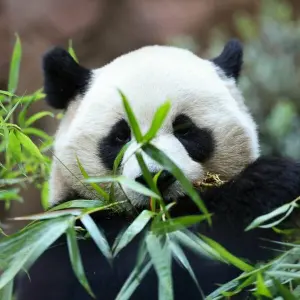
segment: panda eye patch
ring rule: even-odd
[[[107,136],[99,141],[99,156],[101,160],[105,167],[112,170],[114,162],[118,154],[124,145],[131,140],[131,131],[127,123],[123,118],[116,123],[112,127]]]
[[[215,145],[214,144],[214,140],[212,132],[206,128],[200,128],[187,116],[183,114],[179,114],[176,118],[173,123],[173,131],[175,136],[185,148],[189,155],[192,159],[198,162],[204,162],[210,158],[214,150]]]

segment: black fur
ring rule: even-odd
[[[217,57],[212,60],[216,65],[222,69],[227,77],[233,78],[236,80],[238,79],[240,74],[243,62],[243,51],[241,43],[237,40],[235,39],[231,39],[225,46],[221,54]]]
[[[190,229],[215,239],[235,255],[248,259],[252,263],[271,258],[274,252],[261,247],[266,243],[259,238],[280,239],[272,230],[260,229],[244,232],[244,228],[256,217],[294,199],[300,195],[300,164],[287,159],[265,158],[260,158],[249,166],[235,178],[220,187],[212,188],[202,193],[201,196],[210,212],[214,213],[213,218],[213,227],[209,227],[204,223]],[[46,252],[29,271],[30,281],[26,274],[18,283],[19,296],[17,300],[70,300],[84,300],[91,299],[80,285],[73,274],[69,261],[66,244],[63,238],[57,244]],[[98,299],[109,300],[115,299],[116,295],[135,264],[140,238],[138,237],[115,258],[112,269],[91,240],[80,241],[80,247],[88,279]],[[186,250],[187,257],[205,294],[209,293],[216,288],[218,284],[224,283],[239,275],[241,271],[231,266],[202,258]],[[188,273],[174,260],[173,269],[175,299],[201,299],[200,295]],[[98,224],[103,228],[110,243],[112,243],[119,232],[129,225],[132,220],[128,216],[103,214],[97,220]],[[153,300],[157,299],[157,278],[155,273],[152,269],[145,278],[131,299],[138,299]],[[181,197],[172,212],[173,216],[198,213],[192,201],[186,197]],[[232,299],[246,299],[245,294]]]
[[[112,170],[113,168],[114,162],[118,154],[122,148],[126,143],[130,141],[131,137],[131,131],[129,126],[125,120],[122,119],[116,123],[112,128],[109,133],[99,144],[99,155],[102,162],[107,169]]]
[[[49,105],[57,109],[66,109],[71,100],[76,96],[85,92],[91,77],[91,71],[79,65],[66,50],[56,47],[45,54],[43,59],[44,81],[44,91],[46,95],[46,100]]]
[[[185,148],[189,155],[192,159],[198,162],[203,162],[210,158],[213,153],[214,149],[214,141],[213,136],[211,131],[205,128],[198,128],[188,116],[181,114],[176,117],[173,123],[174,134],[182,144]]]

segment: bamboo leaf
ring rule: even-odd
[[[277,289],[279,294],[282,296],[284,300],[295,300],[299,299],[297,298],[284,286],[276,279],[275,278],[273,279],[274,285],[275,285]]]
[[[139,165],[142,171],[142,173],[148,185],[151,189],[153,191],[157,194],[158,197],[149,196],[154,200],[151,201],[155,201],[158,200],[161,206],[163,211],[168,219],[170,216],[169,212],[166,208],[165,204],[161,196],[160,192],[157,187],[157,177],[155,181],[150,172],[142,156],[142,154],[137,152],[135,155]]]
[[[166,117],[170,110],[171,106],[171,102],[169,100],[159,107],[155,114],[150,128],[143,138],[144,143],[145,142],[148,142],[155,137],[155,136],[163,124],[164,120],[165,122]]]
[[[175,239],[176,241],[200,255],[211,259],[218,260],[224,262],[225,262],[218,252],[193,233],[187,230],[183,231],[176,231],[169,234],[169,236]]]
[[[151,189],[151,190],[155,191],[156,194],[160,196],[157,198],[161,198],[160,194],[155,184],[151,174],[147,167],[141,154],[142,153],[136,153],[136,157],[143,174],[144,177],[148,185]]]
[[[267,214],[260,216],[253,221],[245,230],[246,231],[248,231],[257,227],[258,227],[265,222],[273,218],[286,213],[289,213],[292,207],[291,208],[291,203],[288,203],[278,208]]]
[[[3,200],[14,200],[21,201],[22,199],[19,194],[19,189],[10,189],[8,190],[0,190],[0,201]]]
[[[207,217],[203,215],[196,215],[192,216],[187,216],[170,219],[169,219],[165,221],[157,222],[153,223],[151,230],[157,234],[165,234],[174,231],[182,229],[193,225],[203,221],[207,219]]]
[[[116,300],[126,300],[131,299],[131,297],[134,292],[150,269],[152,265],[151,261],[148,261],[145,265],[146,251],[145,247],[140,247],[138,255],[137,262],[134,268],[126,281],[119,292],[116,298]]]
[[[22,106],[22,108],[20,112],[18,113],[17,118],[19,126],[23,128],[24,126],[25,128],[26,115],[29,107],[31,103],[31,101],[27,101],[29,102],[25,102]],[[19,98],[20,104],[21,103],[23,102],[21,101],[20,100],[21,98]],[[32,98],[35,96],[31,96]]]
[[[146,243],[149,255],[150,255],[154,268],[156,271],[159,281],[159,300],[166,300],[170,299],[170,300],[174,298],[173,291],[173,284],[171,268],[171,254],[170,250],[167,245],[162,246],[157,236],[152,234],[148,234],[146,238]]]
[[[10,97],[18,97],[16,95],[10,92],[2,90],[0,90],[0,94]]]
[[[106,204],[108,203],[104,203],[102,206],[94,208],[88,208],[83,210],[83,213],[86,214],[90,214],[101,211],[106,210],[115,209],[115,212],[118,211],[120,205],[128,201],[125,200],[123,201],[117,201],[112,203]]]
[[[69,53],[76,62],[78,63],[78,60],[75,52],[73,46],[72,40],[69,40],[69,44],[68,51]]]
[[[112,261],[112,255],[110,247],[104,235],[98,227],[93,220],[88,214],[84,214],[80,219],[94,241],[99,249],[102,253],[107,259],[111,264]]]
[[[261,228],[271,228],[280,224],[281,223],[293,212],[294,208],[292,205],[290,208],[284,216],[278,220],[275,221],[271,223],[259,226]]]
[[[40,90],[39,90],[34,93],[35,94],[26,95],[18,97],[21,103],[26,103],[27,105],[27,103],[31,104],[40,100],[44,98],[45,98],[45,94],[40,92],[42,91]]]
[[[118,154],[115,160],[114,159],[113,171],[114,176],[117,172],[117,170],[119,167],[124,155],[130,144],[131,143],[127,143],[127,144],[123,146],[121,150]]]
[[[157,194],[148,188],[141,184],[136,181],[130,179],[124,176],[119,176],[118,178],[118,182],[123,185],[125,185],[129,188],[133,190],[138,193],[142,194],[146,196],[153,197],[159,197]]]
[[[237,282],[239,281],[235,279],[222,285],[210,294],[206,296],[205,300],[209,300],[224,299],[224,293],[225,293],[232,289],[237,287],[239,282]]]
[[[49,200],[48,202],[49,196],[49,185],[48,181],[45,181],[42,186],[41,193],[41,203],[44,210],[47,210],[49,207]]]
[[[265,284],[264,281],[262,274],[259,272],[258,271],[257,276],[256,286],[257,292],[258,294],[269,298],[272,298],[272,294],[271,293]]]
[[[118,241],[116,239],[116,242],[113,247],[114,251],[114,256],[115,256],[125,247],[133,240],[135,236],[142,231],[153,216],[154,214],[153,212],[146,210],[145,210],[141,212],[141,213],[130,225],[125,231],[121,237]]]
[[[181,248],[178,244],[172,241],[171,240],[169,245],[170,245],[172,253],[176,260],[178,260],[178,262],[182,264],[182,265],[188,272],[195,283],[195,284],[197,287],[202,298],[204,299],[205,297],[196,277],[190,264],[185,254]]]
[[[275,271],[267,271],[266,274],[270,276],[283,277],[290,279],[300,279],[300,273],[298,272],[291,272],[283,271],[279,271],[273,270]]]
[[[9,132],[8,150],[7,148],[8,153],[12,155],[16,162],[20,162],[21,160],[22,154],[21,150],[21,146],[20,142],[16,136],[13,130]]]
[[[77,278],[81,284],[92,298],[96,298],[92,291],[86,277],[84,270],[80,253],[78,245],[76,238],[76,234],[75,230],[73,226],[70,226],[67,230],[67,241],[69,252],[70,259],[73,270]]]
[[[1,227],[1,222],[0,225],[0,235],[4,235],[2,236],[8,237],[8,236],[3,230]],[[1,238],[2,238],[2,237],[1,236]]]
[[[0,96],[0,108],[6,113],[7,113],[7,109],[6,108],[3,104],[4,103],[2,103],[4,99],[3,95],[1,98]]]
[[[119,93],[121,96],[124,108],[126,112],[130,126],[131,129],[135,138],[138,143],[142,142],[143,137],[140,129],[136,118],[130,105],[125,95],[119,90]]]
[[[85,180],[84,181],[84,182],[91,183],[106,183],[117,182],[130,188],[138,193],[151,197],[159,198],[159,196],[155,193],[141,184],[124,176],[105,176],[101,177],[91,177]]]
[[[50,211],[37,214],[29,215],[27,216],[15,217],[11,219],[16,221],[23,220],[42,220],[51,219],[63,216],[70,215],[78,216],[81,212],[79,209],[67,209],[69,210],[54,211]]]
[[[157,199],[153,198],[150,198],[150,205],[151,211],[156,212],[156,203]],[[158,179],[162,172],[162,171],[161,169],[158,173],[157,172],[153,178],[153,181],[155,186],[157,189],[158,191],[157,184]],[[164,208],[163,206],[164,213],[169,212],[169,211],[166,207]],[[163,204],[164,206],[164,203],[165,202],[161,201]],[[173,203],[176,204],[176,203],[177,202]],[[168,214],[165,215],[168,216]]]
[[[109,201],[109,197],[108,193],[107,193],[99,186],[92,181],[87,181],[87,180],[84,182],[89,182],[92,188],[101,196],[107,201]],[[89,176],[82,165],[78,158],[76,156],[77,163],[81,172],[81,173],[85,179],[89,179]]]
[[[20,103],[20,98],[17,102],[8,113],[5,118],[4,121],[4,123],[7,122],[13,113],[19,105]]]
[[[82,199],[84,200],[74,200],[65,202],[61,204],[55,206],[50,209],[50,211],[60,210],[64,209],[73,208],[93,208],[100,207],[104,206],[104,205],[103,201],[97,200],[88,200]]]
[[[17,137],[23,147],[32,155],[39,159],[43,160],[43,157],[38,148],[31,140],[31,139],[21,132],[19,131],[17,131]]]
[[[253,266],[249,265],[226,250],[225,248],[215,241],[205,236],[201,235],[200,235],[202,239],[216,251],[220,254],[220,256],[224,258],[227,261],[238,268],[243,271],[250,272],[250,271],[254,270]]]
[[[125,144],[120,151],[117,156],[115,160],[114,159],[113,169],[113,173],[114,177],[116,175],[122,160],[124,155],[130,144],[130,141],[129,143]],[[109,198],[110,198],[110,202],[114,202],[115,200],[115,182],[113,182],[110,187]]]
[[[0,291],[0,300],[13,300],[13,280],[12,280],[4,286]]]
[[[25,122],[25,126],[28,127],[33,124],[33,123],[46,116],[49,116],[54,117],[53,113],[46,111],[41,111],[43,112],[39,112],[33,115],[28,119]]]
[[[8,90],[10,93],[14,93],[16,90],[18,85],[19,77],[19,72],[21,60],[22,52],[21,42],[18,35],[16,35],[16,41],[14,46],[13,53],[11,60],[10,66],[9,77],[8,86]]]
[[[116,298],[116,300],[128,300],[136,289],[140,284],[142,280],[151,268],[152,264],[151,262],[148,262],[145,266],[141,272],[137,267],[134,268],[129,277],[120,291]]]
[[[28,127],[30,128],[25,128],[23,129],[23,133],[27,135],[34,135],[43,139],[47,140],[51,138],[49,135],[48,135],[43,131],[36,128]]]

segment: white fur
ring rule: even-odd
[[[191,181],[202,178],[206,171],[216,172],[226,179],[240,172],[245,165],[257,158],[259,150],[256,126],[244,103],[243,99],[233,80],[224,77],[212,62],[200,58],[186,50],[171,47],[159,46],[149,46],[122,56],[102,68],[93,71],[93,77],[88,90],[82,99],[76,99],[69,107],[57,133],[54,149],[55,155],[60,161],[54,158],[50,187],[51,193],[50,200],[52,204],[62,199],[71,188],[80,191],[83,196],[95,198],[94,194],[80,183],[82,177],[76,162],[76,155],[90,176],[100,176],[110,173],[103,166],[99,157],[99,141],[105,136],[116,121],[125,117],[124,111],[118,89],[122,90],[127,97],[138,120],[143,133],[148,130],[155,112],[159,106],[169,99],[172,105],[171,111],[153,143],[167,154],[183,171]],[[212,157],[208,162],[201,164],[192,160],[185,149],[172,133],[172,122],[176,115],[186,113],[198,126],[211,129],[216,142],[216,148]],[[125,152],[122,168],[122,173],[130,178],[134,179],[142,173],[134,156],[128,158],[134,144]],[[135,204],[144,199],[129,191],[125,186],[125,192]],[[147,164],[152,171],[159,171],[159,166],[149,158],[145,156]]]

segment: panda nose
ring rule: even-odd
[[[165,170],[163,170],[160,175],[157,181],[157,186],[160,192],[162,193],[166,191],[168,187],[176,181],[176,178],[169,172]],[[136,178],[136,181],[142,184],[147,187],[149,187],[145,180],[143,176],[138,176],[140,177]],[[157,174],[155,173],[151,173],[151,176],[153,177]]]

